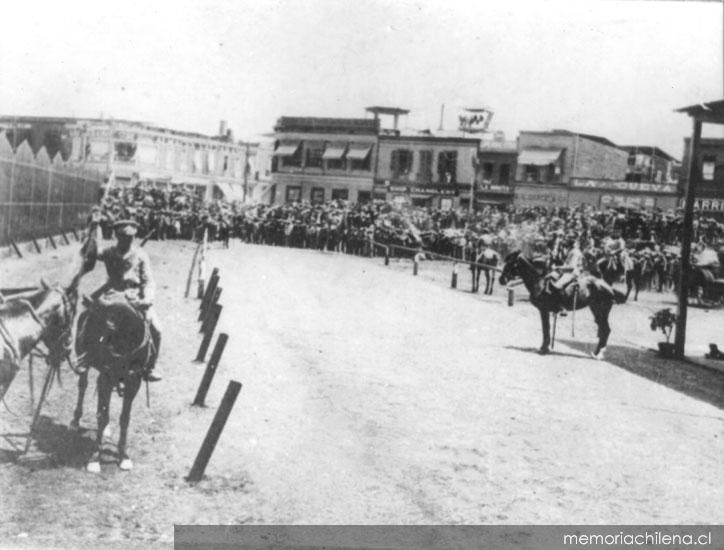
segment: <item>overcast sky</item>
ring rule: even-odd
[[[671,112],[677,107],[722,98],[724,81],[722,4],[713,2],[601,1],[310,0],[158,1],[125,0],[121,2],[14,2],[15,8],[3,7],[3,42],[0,52],[0,115],[103,116],[147,121],[178,129],[214,134],[223,118],[240,138],[270,131],[280,115],[362,117],[367,105],[388,105],[411,109],[406,126],[437,129],[442,103],[446,105],[445,129],[453,129],[458,107],[485,105],[495,110],[492,129],[504,131],[511,140],[519,131],[561,128],[604,136],[619,144],[656,144],[679,159],[692,125],[686,116]]]

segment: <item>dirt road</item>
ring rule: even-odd
[[[306,251],[233,244],[231,250],[211,250],[211,264],[220,267],[223,307],[220,329],[231,337],[207,403],[217,405],[230,378],[245,385],[202,483],[190,487],[183,481],[215,410],[189,408],[203,367],[191,363],[199,341],[195,319],[198,302],[181,298],[192,251],[191,245],[148,243],[161,287],[158,308],[165,324],[164,382],[153,388],[151,410],[139,398],[133,415],[131,445],[137,469],[125,475],[108,463],[99,477],[82,470],[93,432],[91,391],[86,401],[86,431],[74,436],[65,430],[75,397],[69,373],[65,387],[52,393],[39,446],[53,458],[33,465],[7,450],[0,466],[0,485],[4,496],[0,511],[0,535],[8,540],[53,543],[99,537],[112,541],[169,541],[173,523],[691,523],[721,521],[724,443],[724,377],[652,359],[651,354],[631,345],[636,325],[624,308],[615,310],[609,360],[598,362],[585,356],[586,347],[596,333],[586,313],[577,320],[576,339],[570,339],[570,324],[562,323],[556,355],[541,357],[533,352],[540,340],[537,313],[525,302],[507,308],[501,291],[485,300],[382,265],[382,261]],[[28,410],[27,380],[19,377],[8,396],[8,406],[21,413]],[[1,413],[2,433],[27,428],[27,413],[17,418]]]

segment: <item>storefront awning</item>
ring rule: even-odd
[[[361,145],[351,145],[349,150],[347,154],[347,159],[360,160],[365,160],[370,153],[372,145]]]
[[[221,191],[222,194],[225,199],[230,200],[230,197],[232,193],[231,187],[228,183],[218,182],[214,184],[217,189]]]
[[[533,149],[528,150],[523,150],[520,154],[518,160],[518,165],[527,165],[544,166],[557,163],[563,151],[560,149],[553,150]]]
[[[301,140],[296,142],[292,142],[284,143],[280,144],[274,152],[272,156],[294,156],[298,150],[301,144]]]
[[[346,145],[328,145],[325,150],[322,156],[322,159],[327,160],[340,160],[344,155],[346,149]]]

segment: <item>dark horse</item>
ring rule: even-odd
[[[120,469],[129,470],[134,466],[126,450],[128,428],[132,405],[142,382],[142,375],[155,353],[148,323],[141,312],[129,302],[121,292],[92,302],[86,299],[87,309],[79,316],[76,349],[79,367],[84,367],[78,383],[79,394],[71,428],[77,430],[83,410],[83,402],[88,383],[88,366],[98,370],[97,387],[98,398],[96,450],[87,465],[87,471],[94,473],[100,473],[103,436],[109,422],[109,410],[111,396],[114,388],[123,399],[120,417],[120,432],[117,449]]]
[[[530,294],[530,301],[539,310],[543,334],[543,341],[539,352],[544,355],[550,351],[550,313],[557,313],[562,305],[567,310],[590,308],[598,328],[598,344],[592,356],[597,359],[602,359],[611,329],[608,322],[609,314],[614,303],[622,303],[626,300],[624,294],[614,289],[603,280],[592,276],[581,276],[576,283],[569,285],[560,292],[549,292],[547,288],[546,268],[535,264],[517,251],[506,257],[500,279],[500,284],[506,284],[516,278],[521,278]]]

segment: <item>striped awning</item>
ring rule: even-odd
[[[347,154],[347,159],[360,160],[365,160],[370,153],[372,146],[371,144],[355,144],[351,145]]]

